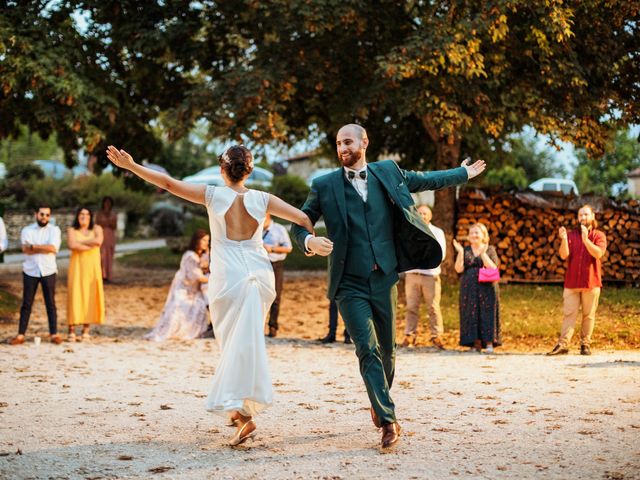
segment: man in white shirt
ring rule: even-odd
[[[19,334],[10,341],[10,345],[18,345],[24,343],[32,307],[38,284],[42,284],[42,290],[45,301],[51,342],[55,344],[62,344],[62,339],[57,333],[57,312],[55,302],[55,289],[57,273],[56,255],[60,249],[61,239],[61,233],[59,227],[50,224],[51,210],[49,206],[41,206],[37,208],[35,216],[36,222],[24,228],[21,233],[22,252],[26,255],[23,265],[23,301],[20,313]]]
[[[441,267],[423,270],[410,270],[406,272],[405,281],[405,289],[407,310],[406,315],[405,336],[402,347],[413,347],[416,343],[420,304],[421,297],[423,296],[428,310],[431,342],[438,350],[445,350],[441,337],[443,333],[443,321],[440,307],[441,289],[441,283],[440,279]],[[446,242],[445,235],[443,230],[431,224],[432,213],[430,208],[426,205],[419,205],[417,209],[425,223],[429,226],[436,239],[441,246],[444,260],[446,253]]]
[[[267,212],[263,226],[263,244],[267,252],[273,268],[275,279],[276,297],[270,308],[269,319],[268,323],[269,327],[268,337],[274,337],[277,335],[279,310],[284,276],[284,261],[288,253],[292,252],[292,244],[288,233],[285,227],[277,223],[273,222],[269,213]]]
[[[8,239],[4,222],[2,217],[0,217],[0,254],[4,252],[8,247]]]

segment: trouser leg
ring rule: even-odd
[[[581,301],[581,294],[579,290],[565,288],[563,292],[563,314],[564,316],[562,324],[561,333],[558,344],[564,347],[568,346],[574,333],[575,326]]]
[[[49,331],[51,335],[55,335],[57,332],[57,310],[55,302],[55,291],[57,274],[42,277],[41,281],[42,289],[45,302],[49,327]]]
[[[600,288],[597,287],[587,291],[582,292],[582,300],[581,304],[582,310],[582,320],[581,343],[583,345],[591,346],[591,337],[594,329],[595,321],[595,316],[599,300],[600,292]]]
[[[337,304],[335,300],[330,300],[329,309],[329,335],[335,337],[337,329],[338,319],[338,308]]]
[[[281,295],[283,287],[284,268],[284,264],[283,260],[278,262],[272,262],[273,269],[275,278],[275,283],[276,297],[271,306],[270,311],[269,320],[268,324],[270,328],[278,329],[278,320],[280,305]]]
[[[405,277],[406,314],[405,321],[405,335],[416,335],[419,317],[419,310],[421,294],[420,281],[420,275],[412,273],[407,273]]]
[[[442,315],[440,307],[441,289],[441,285],[440,276],[425,276],[423,283],[423,292],[429,316],[429,322],[431,341],[442,336],[444,331]]]
[[[19,329],[19,334],[23,336],[26,332],[30,318],[33,303],[38,285],[40,281],[40,277],[32,277],[23,273],[23,299],[20,312]]]
[[[397,286],[393,285],[390,289],[386,286],[376,292],[375,286],[372,290],[371,301],[373,314],[374,326],[381,354],[385,374],[389,390],[392,386],[395,372],[396,325],[397,297]]]
[[[394,349],[390,344],[395,342],[395,335],[392,339],[382,338],[382,347],[378,341],[378,331],[381,335],[388,335],[384,332],[395,332],[395,316],[391,314],[386,327],[380,325],[376,326],[382,311],[388,311],[393,303],[391,299],[392,295],[387,286],[387,298],[373,307],[370,289],[365,280],[361,280],[360,286],[357,282],[348,282],[344,281],[336,296],[337,303],[345,324],[355,346],[361,372],[372,407],[383,423],[392,423],[396,421],[394,412],[395,408],[389,392],[390,384],[387,379],[393,380],[393,355]]]

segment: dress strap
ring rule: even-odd
[[[209,206],[212,203],[215,190],[215,186],[213,185],[207,185],[207,186],[205,190],[205,205]]]

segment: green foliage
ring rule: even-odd
[[[36,164],[30,163],[24,164],[15,164],[10,167],[7,172],[5,179],[8,180],[15,180],[13,179],[23,180],[32,178],[43,179],[45,176],[44,172],[40,166]]]
[[[510,136],[505,143],[499,143],[499,148],[482,157],[487,160],[491,166],[482,179],[485,185],[509,188],[523,189],[536,180],[546,177],[566,177],[566,170],[561,166],[556,164],[551,152],[547,148],[539,149],[536,145],[536,139],[524,134]]]
[[[605,154],[597,158],[589,158],[584,150],[577,151],[578,165],[575,172],[574,180],[580,192],[585,193],[589,192],[609,196],[623,196],[628,192],[627,175],[633,170],[640,167],[640,143],[626,131],[619,131],[609,143]]]
[[[74,151],[81,146],[97,156],[99,165],[106,165],[104,148],[108,142],[128,148],[135,159],[166,163],[176,175],[193,166],[180,164],[180,154],[187,152],[199,163],[199,153],[180,145],[162,155],[163,144],[154,128],[158,126],[169,143],[186,135],[199,120],[208,120],[211,135],[263,144],[274,140],[287,144],[306,138],[312,130],[322,132],[332,146],[337,126],[357,120],[367,127],[371,141],[368,154],[371,160],[381,152],[399,153],[404,167],[442,168],[457,165],[471,135],[478,135],[486,146],[530,125],[541,133],[584,146],[592,157],[601,154],[612,129],[640,121],[637,105],[640,40],[636,2],[589,0],[578,2],[527,2],[511,0],[488,2],[352,2],[293,0],[218,2],[110,2],[92,1],[48,2],[44,10],[39,2],[8,2],[0,11],[0,138],[19,136],[21,124],[45,138],[53,133],[71,165]],[[81,32],[73,16],[85,11],[86,27]],[[516,180],[512,172],[503,176]]]
[[[23,164],[28,164],[37,159],[43,159],[62,160],[62,152],[57,143],[55,135],[51,135],[46,139],[41,138],[37,133],[32,133],[25,125],[19,126],[19,135],[15,138],[8,138],[0,141],[0,162],[5,163],[9,169],[14,165]]]
[[[275,176],[272,183],[271,192],[272,193],[283,200],[292,205],[299,208],[303,205],[309,192],[309,188],[303,179],[294,175],[283,175],[281,176]]]
[[[514,188],[519,189],[523,189],[527,187],[529,183],[525,170],[521,167],[514,167],[510,165],[506,165],[497,169],[491,169],[487,174],[484,180],[484,183],[489,186],[501,187],[507,189]]]
[[[199,229],[203,229],[208,232],[210,231],[209,222],[207,217],[201,216],[194,216],[185,222],[183,236],[189,240],[195,232]]]
[[[123,180],[110,174],[105,174],[98,176],[92,175],[80,177],[74,179],[68,178],[57,180],[50,178],[40,178],[33,176],[23,179],[11,178],[0,184],[0,194],[4,208],[19,209],[29,209],[42,202],[46,202],[53,208],[69,207],[73,208],[82,205],[87,205],[96,209],[100,208],[102,198],[107,195],[113,197],[115,210],[124,210],[135,218],[144,215],[148,210],[152,199],[151,195],[126,189]]]

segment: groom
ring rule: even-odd
[[[337,153],[343,168],[314,180],[308,197],[302,209],[314,224],[323,216],[329,238],[312,236],[305,230],[294,225],[292,231],[296,244],[308,254],[329,255],[328,298],[336,300],[347,330],[355,345],[361,372],[371,404],[371,416],[375,426],[382,429],[381,445],[383,449],[393,446],[399,439],[400,427],[397,423],[390,391],[394,375],[395,353],[395,320],[398,272],[416,268],[434,268],[441,262],[442,252],[439,244],[428,227],[416,212],[410,193],[441,188],[461,184],[481,173],[486,166],[483,160],[454,169],[434,172],[414,172],[401,170],[394,161],[383,161],[367,164],[365,156],[368,140],[365,129],[358,125],[350,124],[340,128],[336,139]]]

